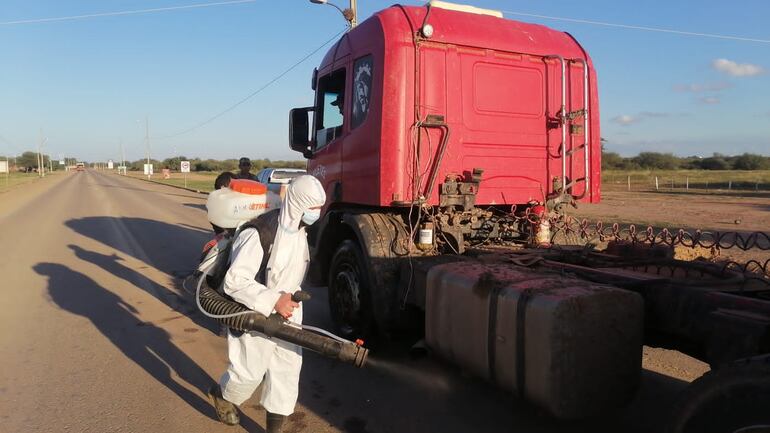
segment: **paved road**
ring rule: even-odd
[[[204,209],[204,196],[182,190],[89,170],[84,172],[56,176],[0,196],[0,430],[7,432],[263,432],[264,414],[254,398],[245,404],[241,427],[230,428],[218,423],[204,393],[225,367],[225,342],[216,325],[197,314],[188,294],[180,286],[181,278],[190,272],[210,232]],[[287,432],[536,432],[655,432],[662,414],[683,382],[646,370],[638,399],[625,410],[596,419],[577,422],[556,422],[520,401],[431,358],[412,359],[399,350],[380,356],[374,367],[360,370],[306,353],[297,412],[291,417]],[[328,327],[324,289],[312,289],[315,297],[306,307],[308,322]]]

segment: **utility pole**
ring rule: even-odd
[[[44,177],[44,169],[42,156],[41,151],[41,149],[43,145],[43,132],[41,127],[40,129],[40,133],[38,147],[38,156],[37,154],[38,162],[38,176],[40,177]]]
[[[123,141],[121,138],[120,142],[121,154],[121,167],[125,167],[125,157]],[[120,174],[121,168],[118,169],[118,174]],[[126,174],[125,171],[124,174]]]
[[[351,29],[356,27],[357,25],[357,0],[350,0],[350,9],[352,13],[351,15],[350,22]]]
[[[145,139],[146,147],[147,158],[148,172],[148,181],[151,177],[150,153],[149,130],[149,122],[148,117],[147,115],[145,119],[146,129]]]

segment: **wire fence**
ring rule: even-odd
[[[668,174],[660,175],[635,173],[637,174],[608,174],[602,177],[602,189],[616,191],[673,192],[770,192],[770,181],[763,176],[759,176],[755,179],[746,179],[744,175],[733,178],[726,176],[705,177],[701,175],[691,176],[683,174]]]

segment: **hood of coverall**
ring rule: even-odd
[[[280,284],[283,272],[292,272],[288,268],[293,257],[300,253],[298,245],[306,245],[306,238],[305,227],[300,227],[301,218],[304,212],[311,207],[322,206],[326,200],[326,194],[320,182],[314,176],[304,175],[296,178],[289,184],[283,199],[279,217],[279,222],[268,263],[269,272],[267,286],[271,287],[275,284]]]

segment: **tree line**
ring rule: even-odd
[[[209,171],[213,172],[234,171],[238,169],[238,159],[230,159],[220,160],[212,159],[190,158],[182,155],[160,160],[154,159],[150,160],[156,170],[167,168],[176,171],[180,171],[180,161],[190,161],[191,171]],[[266,167],[281,168],[306,168],[306,161],[271,160],[264,157],[264,159],[251,159],[253,174]],[[10,156],[12,166],[15,165],[16,170],[23,171],[36,169],[38,164],[38,153],[31,151],[27,151],[14,158]],[[141,159],[134,161],[126,161],[127,170],[136,171],[143,171],[147,159]],[[58,166],[58,160],[54,159],[49,155],[43,155],[43,163],[48,170],[50,159],[55,170]],[[84,162],[89,166],[90,162],[68,157],[64,159],[67,165],[73,165],[77,162]],[[114,161],[114,168],[120,165],[120,161]]]
[[[614,152],[606,152],[602,149],[602,169],[633,170],[647,169],[670,170],[682,169],[697,170],[763,170],[770,169],[770,157],[749,153],[745,153],[741,155],[731,156],[715,153],[709,157],[690,156],[680,157],[670,153],[642,152],[632,157],[623,157]]]
[[[27,151],[15,157],[8,157],[13,170],[20,171],[31,171],[36,170],[40,161],[38,159],[38,152]],[[59,169],[59,160],[55,159],[51,156],[47,154],[42,154],[42,163],[46,171],[49,170],[49,167],[55,170]],[[67,163],[75,164],[76,159],[68,157],[64,159]]]
[[[176,171],[180,170],[181,161],[189,161],[191,171],[208,171],[212,172],[233,171],[238,170],[238,159],[228,159],[222,160],[194,158],[188,158],[185,156],[177,156],[161,160],[150,159],[156,170],[167,168]],[[264,168],[306,168],[306,161],[302,160],[298,161],[272,160],[266,158],[262,159],[251,159],[252,169],[253,174]],[[126,162],[127,170],[136,171],[143,171],[147,159],[141,159],[136,161]]]

